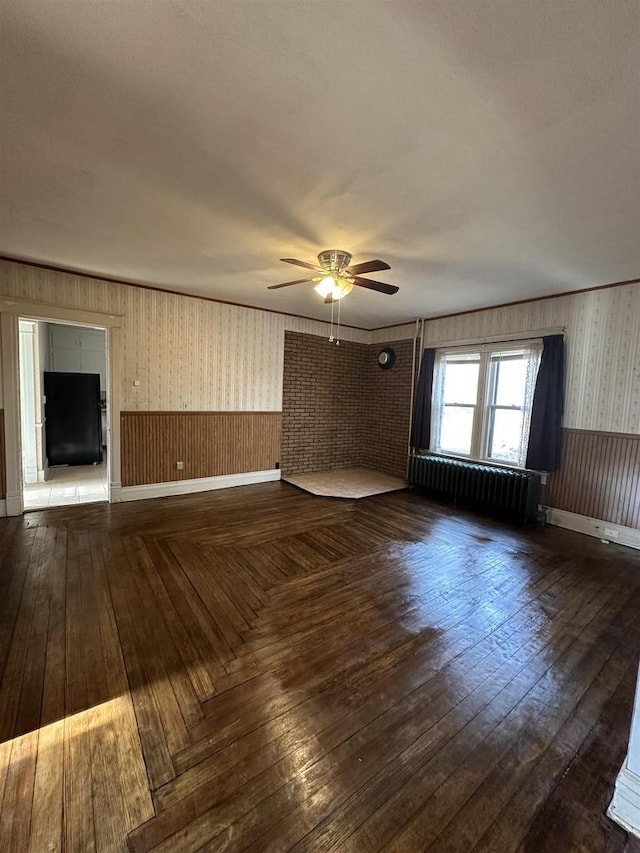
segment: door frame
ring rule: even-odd
[[[19,318],[23,319],[74,325],[97,327],[105,330],[106,339],[108,495],[109,503],[120,502],[121,490],[121,454],[120,450],[121,372],[121,327],[123,323],[123,315],[102,313],[14,299],[0,296],[0,322],[2,369],[0,408],[4,408],[5,434],[6,512],[7,516],[18,516],[24,513],[21,450],[19,355]]]

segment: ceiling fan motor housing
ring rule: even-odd
[[[338,272],[348,267],[352,257],[351,253],[341,250],[324,250],[318,256],[319,265],[330,272]]]

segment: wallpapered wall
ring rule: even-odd
[[[328,336],[328,324],[247,308],[243,308],[76,276],[3,261],[0,265],[0,295],[104,313],[123,314],[121,404],[122,410],[215,411],[280,411],[282,406],[282,385],[284,329]],[[346,328],[340,332],[343,340],[368,341],[368,332]],[[135,379],[140,381],[140,387],[132,386]]]
[[[285,329],[317,335],[328,335],[328,324],[90,279],[9,262],[0,262],[0,294],[94,311],[124,315],[123,342],[122,408],[126,410],[279,411],[282,406],[282,378]],[[565,427],[626,433],[640,433],[640,283],[494,309],[426,322],[425,344],[565,326],[568,357],[567,397]],[[366,344],[413,337],[414,323],[374,332],[344,328],[342,338]],[[133,379],[141,381],[138,389],[133,387]]]
[[[564,426],[568,428],[632,434],[640,433],[640,283],[471,313],[454,317],[427,321],[425,325],[425,346],[436,346],[440,343],[559,327],[566,327],[567,361],[567,378]],[[372,342],[379,342],[413,334],[414,325],[406,325],[370,333]]]
[[[328,324],[96,280],[10,262],[0,262],[0,295],[99,312],[123,315],[121,394],[123,411],[281,412],[285,330],[327,336]],[[616,435],[640,436],[640,283],[427,321],[425,325],[425,345],[565,326],[569,367],[564,428],[584,432],[586,442],[591,432],[610,433],[611,464],[600,465],[605,473],[595,482],[584,480],[588,473],[582,465],[560,472],[551,483],[551,493],[559,497],[590,493],[595,489],[603,506],[613,506],[606,519],[624,524],[617,495],[640,488],[640,471],[633,463],[623,479],[605,472],[618,471]],[[371,345],[414,337],[415,323],[372,332],[344,328],[342,339]],[[586,510],[572,499],[562,508],[581,513]]]

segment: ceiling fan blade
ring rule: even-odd
[[[291,258],[281,258],[280,260],[284,262],[290,263],[296,265],[318,272],[323,272],[322,268],[316,265],[305,262],[297,259]]]
[[[355,277],[353,283],[356,285],[382,293],[392,295],[399,291],[399,287],[381,282],[363,278]]]
[[[371,272],[386,270],[390,269],[390,266],[384,261],[378,259],[349,266],[345,271],[353,275],[358,275]]]
[[[307,278],[303,279],[290,281],[284,283],[268,286],[267,290],[268,289],[277,289],[297,284],[301,283],[310,282],[314,281],[314,278]]]

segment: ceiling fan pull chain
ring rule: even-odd
[[[334,300],[332,299],[331,304],[330,331],[329,342],[333,342],[334,340],[333,328],[334,322]]]
[[[339,335],[340,333],[340,325],[341,305],[341,301],[338,301],[338,310],[336,338],[335,342],[336,346],[340,345]],[[333,307],[333,302],[332,305]]]

